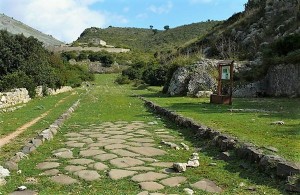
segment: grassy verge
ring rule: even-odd
[[[3,117],[3,123],[4,129],[7,128],[6,131],[2,132],[3,136],[12,132],[25,123],[37,117],[43,113],[49,111],[49,114],[30,127],[10,143],[4,146],[0,150],[0,162],[4,162],[4,160],[9,158],[17,152],[21,150],[21,147],[38,133],[42,130],[48,127],[55,120],[75,102],[79,97],[79,91],[75,92],[69,92],[61,94],[54,96],[48,96],[44,98],[39,99],[35,99],[30,102],[19,110],[11,113],[5,113]],[[64,100],[60,103],[58,102]]]
[[[101,124],[102,122],[113,121],[141,121],[148,122],[155,121],[159,124],[147,128],[151,133],[156,129],[166,129],[172,135],[176,137],[176,143],[184,142],[190,146],[190,151],[175,150],[162,146],[164,150],[168,151],[168,155],[160,156],[159,160],[163,162],[185,162],[196,149],[203,148],[200,152],[200,167],[193,169],[189,169],[181,175],[188,178],[188,182],[175,188],[166,188],[159,193],[172,194],[182,194],[184,188],[189,187],[189,183],[194,183],[203,178],[211,179],[224,189],[224,194],[285,194],[281,183],[263,174],[256,171],[250,164],[248,169],[240,168],[241,161],[235,160],[229,163],[215,159],[219,152],[214,148],[208,147],[207,143],[194,139],[194,136],[186,129],[181,129],[169,121],[165,121],[154,115],[145,108],[142,101],[132,96],[133,92],[130,86],[118,86],[113,83],[115,75],[98,75],[96,79],[96,84],[88,95],[82,98],[81,103],[70,119],[69,118],[54,139],[38,148],[36,152],[30,154],[29,159],[21,161],[19,166],[22,171],[21,174],[12,173],[12,177],[9,178],[8,183],[5,187],[0,188],[0,192],[5,194],[15,190],[17,186],[24,185],[27,177],[32,177],[36,179],[38,183],[30,184],[25,184],[29,189],[36,190],[41,194],[138,194],[140,191],[139,186],[128,178],[116,181],[110,179],[105,171],[98,171],[101,175],[101,179],[93,182],[87,182],[81,181],[77,184],[66,186],[55,184],[49,181],[49,177],[40,175],[41,171],[35,168],[37,163],[43,162],[48,158],[52,156],[51,152],[56,149],[64,147],[65,138],[63,135],[68,132],[75,132],[93,125]],[[66,160],[60,159],[61,167],[67,165]],[[161,140],[156,137],[153,132],[153,136],[158,146]],[[205,193],[197,190],[197,194],[207,194]],[[216,166],[209,166],[212,162],[216,163]],[[248,187],[255,190],[247,190]],[[163,168],[157,168],[158,171]],[[64,173],[63,169],[59,170]]]
[[[141,95],[161,106],[177,112],[198,122],[225,133],[227,133],[237,137],[241,140],[247,142],[251,142],[261,147],[274,147],[278,149],[278,154],[292,161],[300,162],[300,99],[276,98],[255,98],[251,99],[243,98],[234,98],[232,106],[224,105],[218,105],[210,104],[208,98],[173,97],[169,97],[160,93],[159,94],[160,88],[151,87],[141,90],[135,90],[136,93]],[[270,124],[275,121],[284,121],[286,125],[272,125]],[[244,109],[239,111],[230,111],[230,109]]]

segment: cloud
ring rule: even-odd
[[[170,1],[168,1],[167,4],[159,6],[152,5],[149,7],[148,8],[150,11],[156,14],[162,14],[169,13],[173,7],[173,3]]]
[[[99,27],[104,27],[110,19],[116,19],[121,21],[119,22],[126,22],[126,19],[123,17],[115,15],[108,13],[104,13],[90,9],[90,5],[101,2],[105,0],[0,0],[0,11],[4,13],[9,16],[13,17],[32,27],[37,29],[47,34],[51,34],[58,39],[63,41],[70,42],[76,40],[81,33],[82,33],[84,29],[94,26]]]

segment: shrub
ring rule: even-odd
[[[129,78],[125,75],[124,77],[124,75],[120,75],[120,77],[119,75],[115,81],[117,83],[121,85],[124,84],[129,84],[131,82]]]

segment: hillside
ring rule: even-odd
[[[136,51],[151,52],[159,50],[168,50],[175,47],[185,44],[190,41],[194,39],[194,40],[199,38],[212,29],[212,27],[219,23],[218,21],[210,21],[206,22],[195,23],[165,30],[148,29],[138,28],[127,28],[111,27],[104,29],[93,27],[86,29],[80,36],[78,40],[73,43],[90,43],[94,38],[99,38],[107,42],[108,44],[116,46],[116,47],[129,48]]]
[[[0,30],[6,30],[11,33],[14,34],[22,34],[26,37],[28,37],[32,36],[36,38],[44,44],[44,46],[51,46],[60,45],[64,43],[54,38],[50,35],[47,35],[41,32],[18,21],[3,14],[0,14]]]
[[[245,5],[245,11],[233,15],[227,20],[216,27],[207,35],[185,47],[181,48],[177,55],[189,52],[197,52],[201,50],[209,57],[230,58],[245,60],[252,60],[262,58],[262,51],[275,41],[282,39],[290,35],[300,34],[300,0],[283,0],[279,1],[267,0],[249,0]]]

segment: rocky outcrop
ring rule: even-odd
[[[289,64],[287,65],[283,64],[281,65],[277,65],[270,68],[266,77],[266,93],[271,96],[284,96],[293,97],[300,96],[300,64],[294,64],[296,65]]]
[[[234,97],[258,97],[268,95],[266,96],[281,97],[296,97],[300,96],[300,64],[283,64],[279,65],[275,65],[270,67],[267,74],[265,78],[260,81],[255,82],[240,86],[235,87],[233,94]]]
[[[180,67],[173,75],[168,88],[168,94],[172,96],[181,95],[199,96],[204,95],[210,94],[209,91],[214,91],[216,88],[216,80],[213,76],[214,72],[218,70],[216,69],[217,65],[217,60],[202,59],[202,60],[191,66]]]

